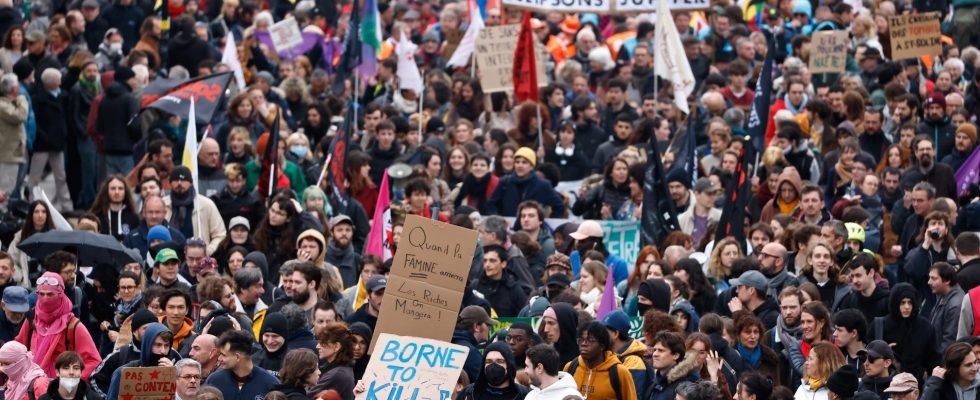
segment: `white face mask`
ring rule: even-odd
[[[121,52],[122,50],[122,44],[121,42],[117,42],[115,43],[111,43],[109,47],[112,52]]]
[[[59,378],[59,382],[61,387],[63,387],[66,391],[70,392],[74,390],[78,386],[80,382],[80,378]]]

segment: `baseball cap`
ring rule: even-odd
[[[713,193],[718,190],[717,186],[708,178],[699,178],[696,182],[694,186],[693,190],[700,193]]]
[[[747,286],[756,289],[758,292],[763,293],[767,290],[767,280],[761,272],[754,270],[743,272],[738,278],[728,280],[733,287],[742,286]]]
[[[878,358],[894,359],[895,357],[892,349],[884,340],[874,340],[867,344],[865,348],[858,351],[858,355],[864,354],[867,358],[880,359]]]
[[[329,224],[331,229],[335,226],[342,223],[346,223],[354,227],[352,220],[349,216],[342,214],[338,214],[329,220]]]
[[[381,274],[377,274],[369,278],[365,286],[369,293],[374,293],[377,291],[385,289],[387,284],[387,277]]]
[[[179,262],[179,257],[174,249],[167,248],[160,250],[157,254],[155,258],[155,262],[159,264],[160,263],[164,263],[171,260],[178,260]]]
[[[884,391],[884,393],[906,393],[918,389],[918,383],[915,377],[909,373],[900,373],[893,377],[889,386]]]
[[[178,180],[182,180],[190,182],[193,182],[192,175],[190,170],[187,166],[180,165],[175,168],[171,173],[169,177],[170,181]]]
[[[569,235],[571,238],[578,240],[583,240],[590,237],[603,238],[603,232],[601,227],[596,221],[592,220],[586,220],[580,225],[577,230]]]
[[[607,326],[607,328],[615,330],[618,332],[629,332],[631,326],[629,318],[625,312],[621,310],[615,310],[610,312],[603,318],[602,323]]]
[[[475,323],[486,323],[490,325],[495,325],[499,322],[489,317],[491,316],[480,306],[472,305],[466,307],[460,312],[459,317],[460,321],[468,325]]]
[[[248,230],[250,230],[250,224],[247,218],[240,216],[236,216],[229,221],[229,225],[228,229],[230,230],[238,226],[244,226]]]
[[[37,30],[31,30],[25,37],[25,41],[29,43],[43,41],[45,40],[45,35],[43,31]]]
[[[12,312],[24,313],[30,310],[30,307],[28,299],[28,290],[19,286],[11,286],[4,289],[2,300],[8,310]]]

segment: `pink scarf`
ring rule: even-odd
[[[36,364],[30,359],[34,356],[24,345],[14,341],[9,341],[0,348],[0,360],[12,363],[1,370],[8,376],[8,380],[5,386],[5,400],[22,400],[28,390],[33,390],[32,383],[35,378],[42,377],[46,377],[45,372]]]
[[[54,355],[51,347],[62,341],[61,333],[65,331],[73,315],[71,301],[64,294],[64,285],[60,275],[46,271],[38,280],[38,291],[54,291],[57,295],[53,297],[38,297],[35,313],[35,330],[33,340],[34,347],[33,361],[46,370],[50,370],[52,378],[54,375],[54,369],[53,365]],[[50,284],[51,279],[55,279],[58,284]]]

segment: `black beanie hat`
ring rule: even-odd
[[[265,318],[262,325],[261,332],[262,334],[267,333],[271,333],[276,334],[284,338],[288,337],[287,321],[284,315],[280,312],[274,312],[268,314]]]
[[[120,66],[115,69],[115,73],[113,79],[116,82],[124,83],[131,78],[135,77],[135,74],[133,70],[125,66]]]
[[[670,301],[670,286],[662,279],[651,279],[646,281],[641,282],[638,289],[637,296],[641,295],[652,301],[655,309],[662,311],[666,313],[669,311]]]
[[[684,169],[680,168],[673,168],[666,174],[667,182],[668,184],[672,182],[678,182],[685,186],[686,188],[690,190],[692,186],[691,179],[689,175]]]
[[[233,325],[228,315],[221,315],[212,319],[211,326],[207,332],[219,338],[225,332],[233,330]]]
[[[367,342],[369,342],[372,340],[373,332],[371,328],[365,323],[361,322],[357,322],[350,325],[349,328],[352,334],[360,336]]]
[[[27,57],[22,57],[13,67],[13,71],[20,81],[27,79],[30,75],[34,73],[34,67],[30,62]]]
[[[150,311],[146,309],[140,309],[133,314],[131,321],[131,327],[132,331],[137,331],[141,327],[149,323],[156,322],[158,321],[154,314]]]
[[[827,381],[826,385],[827,389],[843,398],[852,398],[854,395],[858,388],[858,373],[855,367],[849,364],[846,364],[834,372]]]

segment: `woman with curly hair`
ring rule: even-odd
[[[139,224],[139,217],[135,211],[132,192],[129,188],[124,177],[120,175],[114,175],[105,180],[100,189],[90,210],[88,210],[99,218],[100,233],[111,235],[118,240],[129,233],[130,229],[135,229]]]
[[[221,151],[226,151],[227,147],[226,144],[232,128],[240,126],[246,128],[250,134],[249,138],[252,143],[256,142],[261,134],[265,131],[265,127],[262,123],[254,105],[247,92],[238,94],[229,101],[227,108],[227,121],[219,127],[215,132],[215,138],[222,147]]]
[[[708,261],[707,270],[710,278],[717,292],[725,291],[731,287],[728,280],[732,278],[731,273],[732,265],[735,260],[743,256],[741,248],[736,240],[732,238],[724,238],[714,248]]]
[[[896,143],[888,146],[885,152],[885,156],[881,160],[876,168],[875,172],[880,176],[885,169],[889,167],[897,168],[903,170],[909,167],[912,163],[912,155],[908,148]]]
[[[519,105],[516,113],[517,117],[517,127],[508,131],[507,134],[511,141],[519,147],[528,147],[533,149],[544,148],[550,148],[554,146],[555,142],[554,134],[548,129],[543,129],[539,134],[538,125],[545,127],[550,126],[550,117],[547,109],[542,108],[539,104],[529,100]],[[544,144],[539,142],[543,136]]]
[[[355,383],[353,370],[354,352],[353,346],[355,342],[353,334],[345,323],[339,322],[331,322],[317,332],[316,337],[318,341],[317,347],[320,361],[327,363],[315,385],[307,389],[307,393],[311,395],[330,389],[335,390],[343,395],[343,400],[354,400],[353,392]]]
[[[303,133],[307,136],[314,147],[318,146],[322,140],[326,137],[330,127],[331,114],[323,104],[319,102],[313,102],[306,110],[306,112],[301,121],[299,126]]]
[[[271,201],[268,212],[261,222],[255,232],[254,239],[256,250],[265,254],[267,258],[270,277],[278,277],[281,264],[295,257],[296,251],[296,238],[301,231],[301,219],[292,200],[284,196],[278,196]]]

